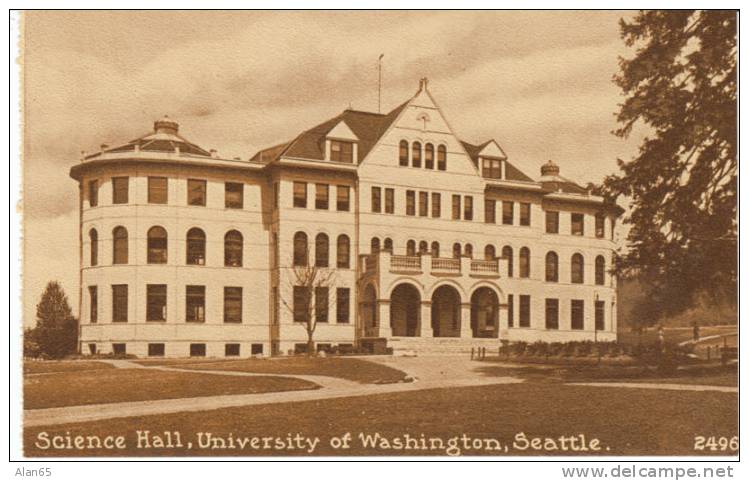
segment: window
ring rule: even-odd
[[[315,209],[322,210],[328,210],[329,206],[329,188],[328,184],[322,184],[318,183],[316,186],[315,205]]]
[[[298,232],[294,234],[293,247],[293,266],[308,266],[308,258],[307,235],[303,232]]]
[[[337,257],[336,266],[339,268],[346,268],[346,269],[350,267],[350,241],[348,235],[340,234],[337,239]],[[392,248],[392,240],[391,243]],[[387,238],[386,243],[387,245]]]
[[[224,287],[224,323],[242,323],[242,287]]]
[[[546,299],[545,304],[545,325],[546,329],[558,329],[559,326],[558,321],[559,303],[558,299]]]
[[[611,240],[614,240],[615,236],[615,233],[616,219],[612,217],[611,222]]]
[[[546,211],[546,233],[555,234],[559,233],[559,211]]]
[[[187,232],[186,247],[186,263],[189,265],[205,265],[205,257],[206,237],[204,232],[198,228],[192,228]]]
[[[167,237],[167,233],[165,229],[159,226],[155,226],[150,228],[147,234],[147,262],[150,264],[165,264],[167,261],[167,245],[168,241]]]
[[[336,202],[336,207],[337,211],[350,211],[350,190],[349,186],[338,185],[336,188],[337,197]]]
[[[470,243],[465,245],[463,253],[464,256],[469,258],[473,258],[473,252],[472,243],[471,245]]]
[[[205,357],[206,355],[206,344],[202,343],[194,343],[190,344],[190,356],[193,357]]]
[[[315,267],[329,267],[329,239],[327,235],[323,233],[318,233],[315,239]]]
[[[168,201],[168,179],[165,177],[148,177],[148,203],[159,204],[166,204]]]
[[[419,255],[425,255],[429,253],[429,247],[427,241],[420,241],[419,246]]]
[[[328,317],[329,303],[329,287],[315,287],[315,318],[316,322],[321,323],[327,323],[329,319]]]
[[[556,253],[551,251],[546,254],[545,265],[546,266],[545,279],[548,282],[558,282],[558,257]]]
[[[338,162],[353,163],[353,142],[348,142],[333,140],[331,140],[330,145],[330,160]]]
[[[240,344],[238,343],[228,343],[226,344],[225,345],[225,357],[233,357],[240,356]]]
[[[231,230],[225,234],[224,243],[224,263],[226,267],[241,267],[243,264],[243,237],[241,233],[235,230]]]
[[[370,252],[372,253],[376,253],[380,251],[380,239],[376,237],[371,238],[370,247]]]
[[[89,207],[96,207],[98,204],[98,196],[99,184],[98,180],[90,180],[88,183],[88,191]]]
[[[464,219],[467,220],[472,220],[473,218],[473,197],[471,196],[465,196],[464,203]]]
[[[453,195],[452,198],[452,219],[455,220],[460,220],[461,206],[461,200],[460,195]]]
[[[488,178],[501,179],[501,160],[497,159],[482,158],[482,176]]]
[[[128,232],[124,227],[118,226],[113,231],[113,264],[128,264]]]
[[[126,355],[126,344],[124,343],[113,343],[112,346],[113,354],[118,356],[122,356]]]
[[[409,143],[405,140],[401,140],[399,144],[399,165],[408,167],[409,163]]]
[[[385,238],[384,243],[384,250],[392,254],[393,252],[393,242],[391,238]]]
[[[303,286],[293,286],[293,300],[294,322],[307,322],[309,318],[310,294],[310,288]]]
[[[432,257],[434,257],[438,258],[440,255],[440,246],[439,242],[435,241],[434,240],[431,244],[431,253]]]
[[[571,329],[576,330],[580,330],[584,329],[584,300],[573,299],[571,302]]]
[[[147,300],[146,321],[166,321],[166,310],[167,290],[167,286],[163,284],[149,284],[147,287]]]
[[[239,183],[225,182],[225,208],[243,209],[243,192],[244,184]]]
[[[274,182],[273,185],[273,207],[274,209],[278,209],[280,204],[280,187],[279,182]]]
[[[513,250],[511,246],[506,245],[502,249],[502,256],[507,262],[507,277],[513,277],[513,266],[514,262],[513,257]]]
[[[584,214],[578,213],[571,213],[571,235],[584,236]]]
[[[148,343],[148,357],[163,357],[165,354],[165,343]]]
[[[508,294],[507,297],[508,322],[508,327],[514,327],[514,295],[512,294]]]
[[[521,226],[531,226],[531,204],[523,202],[519,203],[520,211],[520,217],[519,221]]]
[[[112,187],[113,191],[112,204],[124,204],[128,203],[129,183],[129,177],[112,177]]]
[[[98,265],[98,233],[95,229],[91,229],[89,232],[90,256],[90,265],[94,266]]]
[[[453,258],[455,259],[459,259],[461,256],[461,245],[458,243],[454,243],[453,246]]]
[[[371,206],[372,212],[377,213],[381,212],[381,187],[371,187]]]
[[[188,285],[186,288],[186,322],[196,322],[201,323],[205,322],[205,286],[192,286]]]
[[[390,188],[385,188],[385,213],[390,214],[394,214],[394,189]]]
[[[300,208],[307,208],[307,182],[296,182],[296,180],[293,184],[293,206]]]
[[[595,234],[597,238],[603,238],[605,235],[605,217],[603,213],[597,213],[595,216]]]
[[[411,216],[415,215],[415,191],[407,190],[406,193],[406,214]]]
[[[263,344],[259,343],[254,343],[252,344],[251,345],[251,355],[262,355],[263,353]]]
[[[519,252],[519,276],[522,278],[530,278],[530,250],[526,247],[522,247]]]
[[[530,327],[530,295],[519,295],[519,327]]]
[[[446,147],[443,145],[439,145],[437,151],[437,166],[438,170],[445,171],[446,169]]]
[[[577,253],[572,256],[571,261],[571,282],[581,284],[584,282],[584,260],[582,254]]]
[[[205,180],[189,179],[188,180],[187,203],[192,206],[205,206],[207,198],[207,186]]]
[[[429,211],[428,207],[429,197],[429,192],[419,191],[419,216],[425,217],[428,216]]]
[[[336,323],[350,323],[350,288],[336,288]]]
[[[112,285],[112,322],[128,322],[128,285],[123,284],[121,285]]]
[[[496,259],[496,251],[494,245],[489,244],[485,246],[484,255],[485,260],[489,260],[491,261]]]
[[[422,155],[421,146],[421,142],[414,142],[412,145],[412,167],[421,168],[421,153]]]
[[[514,203],[511,201],[502,201],[502,221],[503,225],[512,225],[514,216]]]
[[[604,257],[599,255],[595,260],[595,283],[598,285],[605,285],[605,261]]]
[[[605,301],[595,300],[595,330],[600,331],[605,330]]]
[[[430,169],[434,169],[434,146],[430,142],[425,145],[425,168]]]
[[[441,218],[441,193],[431,193],[432,200],[432,214],[431,214],[433,218]]]
[[[485,199],[485,204],[484,208],[485,216],[485,223],[496,223],[496,201],[493,199]]]
[[[93,324],[98,322],[98,290],[97,286],[88,286],[89,296],[89,322]]]
[[[409,256],[415,256],[416,254],[416,244],[414,240],[408,240],[407,242],[406,251],[406,255]]]

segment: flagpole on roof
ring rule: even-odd
[[[384,57],[384,53],[379,55],[378,62],[378,113],[381,113],[381,87],[382,73],[381,75],[382,69],[382,58]]]

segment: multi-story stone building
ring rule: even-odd
[[[311,312],[317,326],[313,337],[319,349],[368,344],[372,339],[385,339],[394,349],[449,350],[498,345],[500,340],[522,341],[614,340],[616,335],[616,279],[609,273],[614,253],[614,226],[621,209],[564,177],[551,161],[543,166],[537,182],[523,172],[520,164],[511,163],[495,139],[474,145],[457,138],[422,80],[417,94],[387,114],[349,110],[303,132],[290,141],[258,152],[248,160],[219,158],[215,151],[207,151],[180,136],[177,123],[167,118],[157,121],[151,134],[88,156],[70,170],[80,189],[80,340],[82,352],[125,352],[142,356],[240,356],[283,353],[306,348],[305,316]],[[309,288],[296,285],[299,270],[335,271],[332,281]]]

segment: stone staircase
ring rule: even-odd
[[[414,353],[417,355],[427,355],[446,354],[457,355],[459,354],[469,356],[471,352],[471,349],[486,348],[487,355],[496,354],[500,345],[499,339],[493,338],[460,338],[440,337],[432,338],[410,337],[390,337],[388,340],[388,347],[393,348],[393,355],[401,355],[409,353]]]

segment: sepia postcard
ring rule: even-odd
[[[21,158],[10,158],[22,168],[22,195],[22,311],[10,322],[22,356],[22,435],[15,442],[24,459],[229,457],[481,459],[673,456],[739,458],[738,310],[738,10],[291,11],[32,11],[19,12]],[[697,477],[720,476],[698,467]]]

